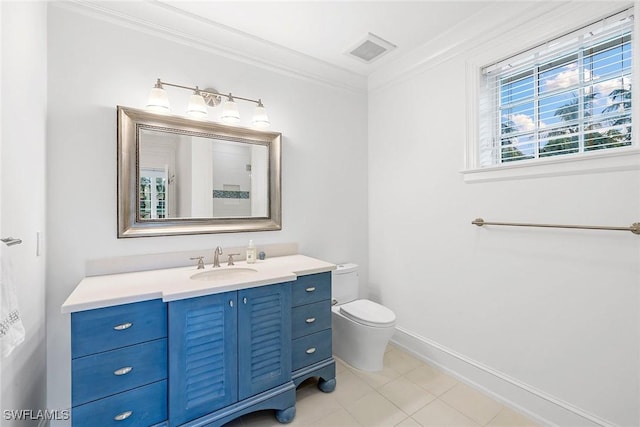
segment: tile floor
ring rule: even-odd
[[[334,392],[326,394],[318,390],[314,379],[307,380],[297,388],[296,417],[289,426],[296,427],[360,427],[379,426],[383,427],[442,426],[454,427],[480,426],[495,427],[502,426],[521,427],[538,426],[535,422],[484,395],[390,344],[385,354],[384,369],[380,372],[372,373],[360,371],[337,359],[337,386]],[[270,410],[251,413],[229,423],[224,427],[281,427]]]

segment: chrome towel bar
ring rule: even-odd
[[[537,227],[550,228],[586,229],[591,230],[603,230],[626,231],[630,231],[636,235],[640,235],[640,222],[633,223],[631,226],[627,227],[603,226],[575,225],[544,224],[528,223],[495,222],[485,221],[483,218],[477,218],[470,223],[479,226],[488,225],[511,226]]]

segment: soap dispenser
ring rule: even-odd
[[[257,250],[252,239],[251,241],[250,239],[248,247],[246,251],[246,261],[249,265],[256,262],[257,254]]]

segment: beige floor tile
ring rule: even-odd
[[[363,427],[349,412],[342,408],[338,411],[334,412],[327,416],[309,425],[311,427]]]
[[[371,427],[377,427],[375,426],[386,427],[393,426],[405,419],[407,415],[391,402],[375,391],[368,394],[362,398],[349,405],[346,409],[358,422],[364,426]]]
[[[334,393],[325,393],[321,391],[314,386],[308,386],[303,388],[299,388],[296,393],[296,415],[294,419],[296,425],[308,425],[318,421],[330,415],[343,409],[342,405],[338,402]]]
[[[495,401],[476,390],[461,383],[437,369],[406,353],[393,345],[388,345],[384,358],[384,370],[374,373],[359,371],[336,357],[336,390],[331,393],[323,393],[317,387],[317,379],[311,378],[301,383],[296,392],[296,415],[289,427],[388,427],[392,426],[403,427],[433,426],[442,427],[539,427],[535,422]],[[265,410],[246,415],[230,422],[224,427],[283,427],[277,420],[273,410]]]
[[[343,361],[335,356],[334,357],[336,364],[336,375],[341,374],[339,373],[344,372],[347,368],[348,370],[347,364]]]
[[[440,399],[473,420],[482,425],[486,424],[494,418],[501,410],[504,406],[480,392],[464,384],[459,383],[441,396]]]
[[[422,361],[394,346],[389,345],[384,356],[384,366],[387,366],[402,374],[404,374],[424,364]]]
[[[374,390],[374,389],[363,380],[347,369],[336,376],[336,388],[331,394],[342,406],[346,407],[353,402],[363,397]]]
[[[401,374],[390,367],[384,366],[382,370],[374,372],[362,371],[354,368],[350,368],[352,372],[372,387],[376,389],[390,382],[395,379],[399,378]]]
[[[416,420],[419,424],[425,427],[435,426],[440,427],[478,427],[479,425],[469,418],[468,418],[460,412],[438,399],[435,400],[412,415],[412,418]]]
[[[407,418],[398,424],[396,424],[396,427],[421,427],[421,425],[411,417],[407,417]]]
[[[245,415],[241,417],[242,425],[244,427],[276,427],[282,425],[275,419],[275,410],[261,410]],[[234,426],[238,426],[238,424],[234,424]]]
[[[384,396],[397,406],[408,415],[411,415],[435,399],[436,397],[419,386],[413,383],[404,377],[401,377],[386,384],[377,390]]]
[[[508,408],[503,408],[497,416],[490,421],[487,425],[487,427],[538,427],[541,426],[528,418]]]
[[[427,364],[424,364],[404,374],[404,377],[428,391],[436,396],[438,396],[446,392],[458,383],[455,379],[445,374],[439,370]]]

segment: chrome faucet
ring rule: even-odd
[[[223,251],[221,246],[217,246],[214,251],[214,257],[213,264],[213,268],[220,267],[219,259],[219,255],[223,254]]]
[[[201,256],[196,256],[198,257],[191,257],[190,260],[196,260],[198,261],[197,265],[197,269],[203,269],[205,268],[203,258],[205,257]]]

